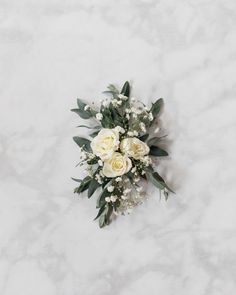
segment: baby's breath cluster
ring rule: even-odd
[[[161,157],[169,155],[158,145],[162,137],[159,136],[151,137],[149,133],[150,128],[156,124],[156,119],[163,103],[163,99],[159,99],[149,108],[135,98],[130,98],[130,85],[126,81],[120,92],[114,85],[108,85],[108,90],[103,93],[109,96],[100,100],[101,105],[98,110],[77,98],[78,109],[71,109],[83,119],[91,119],[94,127],[83,125],[78,126],[94,130],[90,134],[91,140],[77,136],[73,138],[80,148],[80,160],[79,165],[84,167],[88,174],[84,179],[80,179],[72,178],[80,184],[74,191],[78,193],[88,192],[88,198],[92,197],[96,190],[100,191],[96,202],[97,204],[98,213],[95,219],[99,219],[99,223],[100,227],[107,225],[111,222],[113,216],[132,212],[134,207],[142,203],[147,198],[143,189],[143,182],[147,180],[156,186],[164,195],[167,200],[169,191],[171,190],[160,175],[154,171],[152,157]]]

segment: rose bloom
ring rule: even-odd
[[[114,152],[111,158],[107,160],[105,160],[103,168],[103,174],[107,177],[111,178],[115,177],[120,176],[126,173],[130,170],[132,166],[132,162],[131,161],[126,155],[122,155],[122,154],[118,152]]]
[[[148,154],[150,150],[146,143],[145,143],[137,138],[133,137],[134,138],[126,138],[121,141],[120,148],[122,152],[128,156],[132,157],[135,159],[139,159]]]
[[[91,143],[91,147],[94,154],[98,156],[103,160],[110,158],[112,156],[113,152],[117,150],[119,146],[119,133],[117,130],[113,129],[102,129],[98,134],[96,137],[94,137]]]

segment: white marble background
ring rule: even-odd
[[[34,1],[0,0],[0,223],[0,295],[156,295],[232,295],[236,293],[236,115],[236,2],[232,0],[126,0],[118,1],[46,0]],[[101,230],[92,220],[96,213],[94,200],[78,197],[72,193],[74,185],[69,176],[79,177],[82,171],[75,167],[79,156],[77,147],[70,138],[78,133],[79,118],[68,110],[75,106],[77,97],[98,102],[107,83],[116,83],[120,86],[126,80],[130,80],[134,88],[133,95],[147,103],[162,96],[166,99],[162,121],[169,135],[167,144],[171,157],[160,162],[159,170],[177,192],[167,203],[159,200],[158,191],[152,190],[150,199],[129,216],[121,217],[108,227]]]

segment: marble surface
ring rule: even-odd
[[[180,295],[236,295],[236,184],[235,180],[236,152],[236,2],[232,0],[179,0],[127,0],[117,1],[47,0],[33,1],[1,0],[0,9],[0,220],[0,295],[141,295],[145,294]],[[116,82],[119,87],[125,80],[129,80],[134,88],[133,95],[147,103],[159,97],[165,97],[165,107],[161,120],[164,131],[168,133],[166,144],[170,153],[170,158],[160,161],[158,169],[178,194],[166,201],[159,201],[159,193],[151,188],[149,200],[128,216],[118,218],[112,225],[101,230],[92,220],[96,213],[95,201],[73,195],[74,184],[69,177],[80,177],[84,172],[75,166],[79,156],[78,150],[71,138],[80,132],[74,127],[82,122],[69,110],[75,106],[77,97],[98,103],[107,84]]]

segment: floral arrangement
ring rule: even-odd
[[[77,136],[72,138],[80,148],[81,152],[80,161],[77,165],[85,166],[88,174],[84,179],[71,178],[75,181],[79,182],[79,186],[75,188],[74,192],[79,194],[87,190],[89,199],[97,189],[100,189],[100,194],[98,195],[97,202],[98,213],[95,219],[99,219],[99,226],[102,227],[109,224],[112,220],[112,216],[121,214],[130,213],[133,208],[144,201],[146,196],[142,189],[143,188],[142,181],[149,181],[162,192],[167,200],[168,194],[171,190],[163,179],[153,168],[153,157],[161,157],[168,156],[167,152],[158,146],[160,141],[163,137],[150,137],[148,130],[154,126],[154,124],[163,104],[163,99],[159,99],[153,104],[150,109],[141,102],[133,98],[130,98],[130,85],[126,81],[120,92],[114,85],[109,85],[107,91],[103,91],[109,96],[102,101],[99,111],[77,98],[78,108],[70,110],[77,114],[83,119],[91,119],[97,124],[92,127],[83,125],[77,126],[94,129],[90,136],[92,140]]]

